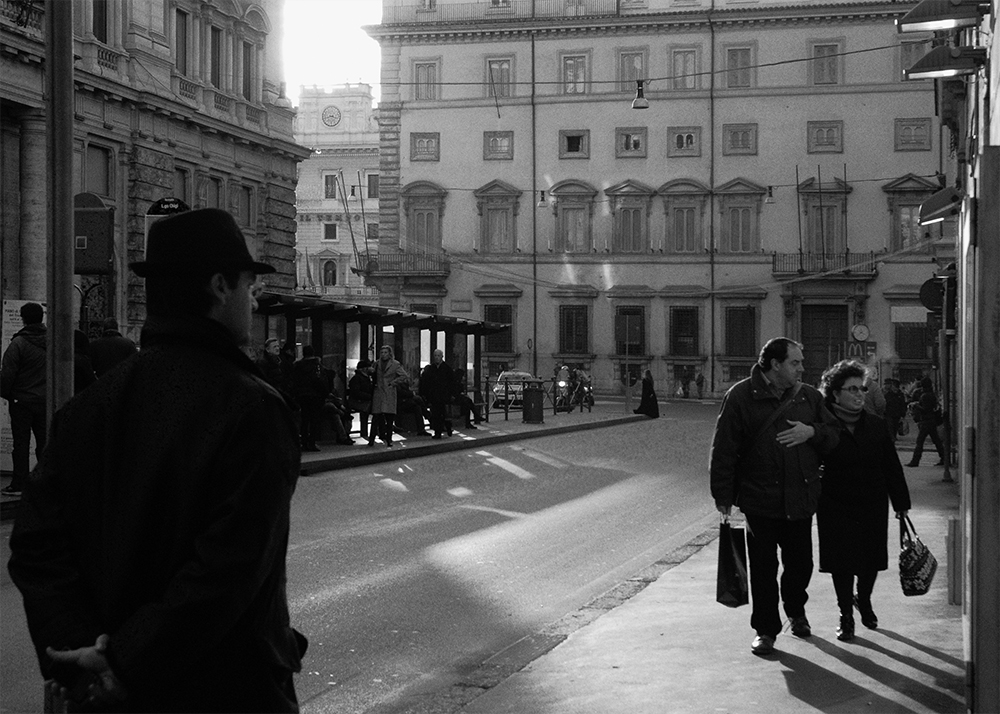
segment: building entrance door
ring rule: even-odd
[[[844,345],[848,338],[848,305],[801,305],[801,340],[804,346],[803,350],[805,366],[804,382],[811,385],[817,385],[823,372],[828,367],[844,358]]]

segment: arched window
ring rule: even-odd
[[[336,262],[331,260],[323,262],[323,286],[335,286],[337,283],[337,266]]]

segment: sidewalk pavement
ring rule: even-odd
[[[896,525],[890,522],[890,568],[879,576],[873,599],[880,627],[868,631],[857,616],[856,639],[847,643],[835,640],[839,614],[829,574],[814,572],[807,609],[814,635],[804,640],[791,635],[787,625],[770,657],[751,655],[750,606],[732,609],[716,604],[717,534],[711,530],[656,564],[666,571],[643,588],[644,573],[631,580],[637,593],[598,616],[586,617],[587,608],[602,608],[601,597],[580,611],[583,623],[574,627],[569,616],[534,638],[536,647],[549,650],[515,672],[510,665],[527,643],[519,643],[492,658],[448,694],[453,702],[468,702],[461,711],[470,714],[593,714],[687,712],[965,712],[965,671],[961,606],[949,604],[948,520],[958,515],[958,484],[942,482],[942,468],[925,465],[905,470],[913,501],[911,517],[920,536],[938,559],[939,567],[930,592],[921,597],[905,597],[900,588],[895,552]],[[442,705],[438,704],[425,711],[455,711]]]

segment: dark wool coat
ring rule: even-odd
[[[304,642],[290,627],[285,583],[290,503],[299,470],[297,432],[289,405],[261,376],[221,324],[206,319],[148,322],[142,334],[142,351],[70,401],[56,414],[45,453],[26,486],[11,540],[10,575],[22,594],[29,628],[44,675],[70,679],[72,671],[54,671],[43,649],[91,646],[102,632],[111,636],[106,657],[131,696],[126,711],[296,711],[293,689],[288,702],[292,672],[299,671]]]
[[[887,569],[888,507],[890,500],[894,511],[910,510],[911,502],[903,471],[885,420],[863,411],[853,434],[843,425],[839,444],[824,460],[823,488],[817,517],[819,540],[819,568],[821,572],[860,574]]]
[[[33,324],[25,326],[14,335],[10,344],[3,355],[0,370],[0,397],[5,399],[35,403],[44,403],[46,396],[46,342],[47,330],[43,324]]]
[[[419,381],[419,394],[430,404],[446,404],[451,402],[455,394],[454,370],[445,362],[436,365],[432,362],[424,367],[421,373]]]
[[[734,385],[723,399],[711,450],[711,491],[716,504],[728,507],[734,504],[747,514],[781,520],[810,518],[816,511],[820,494],[820,458],[837,446],[840,424],[825,405],[821,394],[812,386],[802,385],[791,406],[755,441],[756,433],[781,403],[767,383],[758,365],[753,366],[750,377]],[[790,428],[789,421],[798,421],[814,427],[815,435],[805,443],[789,448],[776,441],[777,434]]]
[[[659,411],[657,399],[654,388],[653,380],[650,378],[643,377],[641,398],[639,406],[634,412],[654,418],[659,418]]]

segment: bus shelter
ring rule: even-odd
[[[483,378],[482,337],[509,329],[507,324],[439,314],[421,313],[367,304],[360,304],[311,295],[264,292],[258,301],[254,332],[261,342],[272,336],[296,347],[296,357],[300,356],[303,345],[311,344],[326,369],[335,369],[346,384],[359,359],[376,360],[383,345],[392,346],[395,357],[412,378],[418,377],[421,367],[429,362],[433,349],[442,349],[448,364],[465,378],[467,387],[479,389]]]

